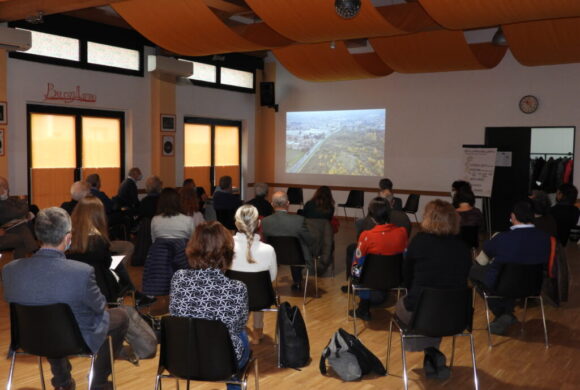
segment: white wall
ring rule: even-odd
[[[324,83],[307,82],[296,78],[279,63],[277,68],[276,91],[280,111],[276,119],[276,182],[376,187],[378,178],[314,175],[294,175],[285,173],[285,112],[293,111],[376,108],[385,107],[387,111],[385,158],[385,176],[390,177],[398,188],[449,192],[451,182],[462,174],[461,144],[483,144],[485,126],[577,126],[580,122],[580,112],[577,101],[577,87],[580,83],[580,64],[528,67],[521,66],[508,52],[502,62],[492,70],[421,74],[394,74],[378,79]],[[537,95],[540,105],[535,114],[522,114],[517,106],[521,97],[529,94]],[[575,161],[575,182],[580,183],[580,163]],[[339,202],[346,199],[346,194],[339,193],[336,197]],[[576,148],[580,147],[580,137],[576,137]]]
[[[255,94],[244,93],[204,87],[194,86],[189,81],[183,81],[177,86],[176,97],[177,105],[176,109],[177,123],[176,146],[176,184],[180,185],[183,179],[184,151],[182,146],[184,142],[183,125],[185,116],[203,117],[217,119],[237,120],[242,122],[242,174],[243,180],[242,191],[246,191],[248,183],[254,181],[254,154],[255,120]]]
[[[124,111],[126,124],[126,167],[140,166],[146,178],[150,173],[151,128],[150,119],[150,89],[149,76],[146,72],[145,77],[139,77],[92,71],[19,60],[10,58],[8,62],[8,92],[7,92],[9,127],[7,144],[10,156],[10,182],[11,194],[16,195],[27,194],[27,123],[26,108],[27,104],[45,104],[53,106],[78,107],[93,109]],[[83,103],[79,102],[67,103],[43,100],[49,83],[53,83],[57,90],[70,91],[80,86],[81,92],[95,94],[98,99],[93,103]]]

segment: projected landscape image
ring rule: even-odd
[[[321,111],[299,112],[288,112],[286,120],[286,173],[376,176],[382,176],[384,172],[384,146],[386,110],[381,109],[361,110]]]

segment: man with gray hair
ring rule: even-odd
[[[262,220],[263,232],[266,237],[287,236],[297,237],[300,241],[306,263],[310,270],[314,270],[310,248],[313,242],[313,238],[307,227],[305,218],[301,216],[288,213],[289,201],[286,193],[282,191],[278,191],[273,194],[272,199],[272,205],[274,209],[274,213]],[[299,290],[302,279],[302,267],[291,267],[293,281],[292,290]]]
[[[4,177],[0,177],[0,250],[6,250],[13,249],[15,258],[25,257],[35,251],[38,247],[28,223],[34,216],[29,212],[29,208],[26,201],[9,196],[9,186],[8,182]]]
[[[4,287],[4,298],[7,302],[28,305],[48,305],[58,303],[65,303],[71,308],[85,342],[92,351],[98,353],[91,390],[112,389],[112,383],[107,381],[111,368],[106,338],[109,334],[112,338],[115,357],[120,350],[128,327],[128,317],[121,308],[106,309],[106,300],[97,286],[93,267],[77,261],[67,260],[64,253],[71,243],[71,218],[62,208],[52,207],[40,211],[36,217],[35,232],[42,245],[40,249],[31,257],[13,261],[5,266],[2,271]],[[49,361],[53,375],[52,384],[56,390],[75,390],[75,383],[70,374],[71,368],[67,358],[51,359]]]
[[[90,185],[86,182],[81,181],[77,181],[72,184],[70,189],[71,197],[71,201],[63,202],[60,207],[66,211],[71,215],[78,202],[90,193]]]
[[[267,217],[273,214],[274,210],[272,206],[266,199],[268,192],[268,184],[259,182],[254,184],[255,197],[249,201],[247,203],[252,205],[256,207],[260,216],[263,217]]]

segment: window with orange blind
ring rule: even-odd
[[[185,118],[184,135],[184,177],[194,179],[197,186],[203,186],[208,195],[213,186],[217,185],[221,176],[228,175],[232,177],[233,186],[239,188],[241,184],[240,169],[240,140],[241,122],[222,120],[215,120],[204,118]]]

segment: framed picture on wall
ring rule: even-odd
[[[5,152],[5,140],[4,136],[5,132],[4,129],[0,129],[0,156],[4,156]]]
[[[161,131],[175,131],[175,124],[176,116],[174,115],[162,114],[161,117]]]
[[[7,103],[5,102],[0,102],[0,125],[6,125],[7,123]]]
[[[162,155],[165,156],[173,156],[174,154],[174,136],[170,135],[168,135],[162,137]]]

